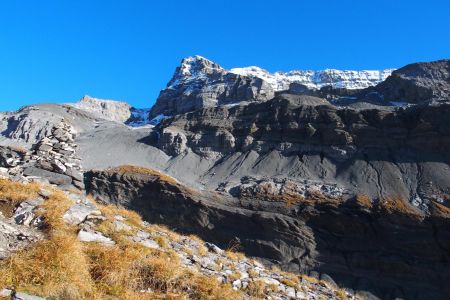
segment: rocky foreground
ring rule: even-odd
[[[239,249],[239,244],[230,245],[229,250],[223,250],[213,244],[205,242],[194,236],[180,235],[166,228],[143,221],[137,214],[110,205],[106,206],[94,203],[92,199],[77,192],[63,192],[46,185],[16,183],[5,179],[0,179],[0,266],[0,297],[27,300],[48,298],[53,299],[175,299],[187,297],[196,299],[356,299],[352,292],[338,288],[330,277],[317,278],[282,272],[276,268],[268,268],[256,260],[234,251]],[[164,181],[168,178],[159,173],[147,170]]]

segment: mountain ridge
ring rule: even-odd
[[[450,100],[447,87],[449,68],[447,61],[413,64],[399,69],[378,85],[358,90],[323,87],[317,90],[293,83],[287,91],[274,91],[271,85],[259,78],[230,73],[212,62],[202,60],[203,66],[189,64],[178,68],[177,75],[162,92],[151,112],[142,110],[135,113],[145,121],[134,127],[126,117],[134,112],[130,105],[85,97],[81,108],[65,104],[42,104],[27,106],[16,112],[0,114],[0,175],[17,182],[50,184],[65,190],[94,194],[99,202],[112,202],[144,214],[146,221],[166,224],[173,229],[201,234],[205,239],[215,241],[225,248],[230,243],[239,243],[245,252],[284,269],[320,278],[331,278],[338,285],[382,299],[447,299],[450,255],[450,189],[449,122]],[[111,243],[107,236],[94,234],[101,241]],[[80,228],[82,238],[90,235]],[[165,172],[156,179],[152,173]]]

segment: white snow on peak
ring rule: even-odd
[[[271,85],[275,91],[288,90],[291,83],[298,83],[306,86],[311,89],[319,89],[325,86],[331,86],[334,88],[361,89],[376,85],[386,79],[395,69],[375,70],[363,70],[359,71],[328,69],[318,71],[308,70],[297,70],[286,72],[279,72],[271,73],[259,67],[255,66],[240,68],[235,68],[228,70],[223,68],[219,65],[201,56],[197,55],[184,58],[174,76],[167,86],[168,89],[177,89],[181,84],[188,85],[187,92],[198,87],[207,85],[214,76],[209,76],[213,74],[226,74],[231,73],[245,76],[256,77],[262,79]]]
[[[165,119],[169,118],[169,117],[162,114],[160,114],[155,117],[149,122],[147,122],[151,125],[156,126],[160,123]]]
[[[263,79],[271,85],[275,91],[288,90],[291,83],[298,83],[306,86],[311,89],[319,89],[325,86],[331,86],[334,88],[361,89],[373,86],[385,80],[395,69],[375,70],[365,70],[359,71],[345,70],[327,69],[319,71],[305,70],[298,70],[286,72],[279,72],[271,73],[265,70],[255,66],[240,68],[234,68],[229,71],[233,73],[246,76],[251,76]]]
[[[198,55],[194,56],[188,57],[184,59],[183,60],[181,64],[180,69],[181,74],[186,75],[196,75],[196,71],[197,73],[201,67],[203,72],[207,69],[222,69],[221,67],[210,60]]]
[[[150,109],[140,109],[132,108],[131,111],[131,116],[130,120],[132,120],[125,123],[129,126],[134,127],[140,127],[145,126],[149,124],[149,115]]]
[[[217,64],[210,60],[198,55],[184,58],[181,63],[174,76],[166,88],[172,89],[176,89],[180,84],[194,84],[200,82],[208,82],[208,75],[213,73],[228,72]]]

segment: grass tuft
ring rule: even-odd
[[[0,288],[9,287],[32,294],[57,300],[96,299],[218,299],[230,300],[243,298],[241,292],[233,290],[229,284],[221,284],[214,278],[208,277],[182,266],[175,252],[168,250],[161,251],[147,248],[128,239],[129,232],[113,232],[113,221],[117,215],[123,216],[128,224],[133,227],[150,231],[160,227],[156,226],[144,226],[142,220],[138,214],[113,206],[98,205],[106,220],[96,225],[96,229],[112,237],[117,242],[113,247],[94,243],[82,243],[77,238],[77,227],[64,223],[62,216],[73,203],[61,191],[55,191],[40,207],[39,211],[44,220],[47,239],[38,242],[31,247],[17,252],[7,259],[0,262]],[[25,185],[1,181],[0,190],[6,198],[12,201],[23,201],[38,194],[39,185]],[[167,247],[168,242],[165,237],[157,241],[163,247]],[[167,237],[175,236],[179,238],[175,232]],[[199,245],[204,244],[199,239]]]

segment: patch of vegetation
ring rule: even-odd
[[[173,184],[179,184],[179,182],[174,178],[173,177],[159,171],[152,169],[142,167],[138,166],[128,165],[124,165],[109,170],[122,174],[130,173],[135,174],[139,174],[146,175],[155,176],[159,178],[159,180],[167,182]]]
[[[39,185],[35,183],[24,184],[16,182],[6,179],[0,179],[0,199],[7,200],[15,204],[31,199],[36,198],[40,189]]]
[[[382,199],[379,204],[381,209],[391,214],[396,213],[405,215],[410,216],[419,216],[418,213],[406,200],[399,196],[393,196],[391,197],[387,197]]]
[[[436,202],[432,202],[430,206],[432,214],[443,218],[450,218],[450,208],[449,208],[442,204]]]
[[[373,208],[373,204],[372,200],[368,195],[364,194],[357,194],[355,198],[355,201],[358,206],[366,208],[371,209]]]
[[[99,206],[106,220],[97,225],[112,236],[116,243],[113,247],[94,243],[82,243],[77,238],[77,227],[66,224],[62,216],[73,203],[64,193],[54,190],[52,195],[40,207],[41,215],[44,219],[47,238],[38,242],[31,247],[15,253],[9,258],[0,262],[0,288],[7,287],[53,299],[137,299],[219,299],[230,300],[243,298],[241,292],[233,290],[229,284],[221,284],[213,277],[204,276],[181,265],[174,251],[161,251],[144,247],[127,239],[127,232],[112,233],[113,219],[119,215],[125,217],[125,223],[142,226],[142,220],[136,213],[112,206]],[[33,198],[39,189],[38,185],[25,185],[1,182],[3,195],[17,201]]]

